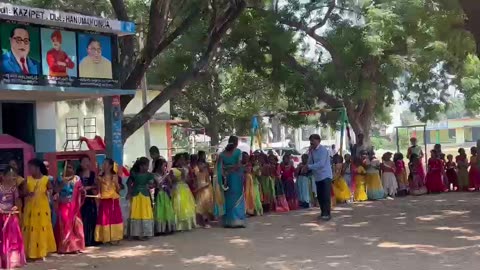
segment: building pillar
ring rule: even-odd
[[[56,145],[56,130],[57,118],[55,106],[55,102],[36,102],[35,107],[35,151],[39,154],[53,152],[57,152]]]
[[[461,144],[465,143],[465,131],[464,127],[460,127],[462,128],[458,128],[454,129],[456,130],[455,134],[456,138],[456,144]]]
[[[120,96],[114,96],[112,97],[103,97],[104,106],[105,132],[106,156],[113,159],[118,165],[123,165],[123,151],[122,128],[122,113],[120,105]]]

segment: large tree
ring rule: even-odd
[[[221,40],[243,11],[246,5],[246,0],[181,0],[177,1],[167,0],[152,0],[148,1],[134,0],[96,0],[82,1],[68,0],[64,1],[54,0],[14,0],[9,2],[45,8],[56,8],[88,15],[94,15],[113,16],[119,20],[136,22],[145,36],[144,46],[140,51],[135,36],[127,36],[120,38],[120,49],[122,62],[121,89],[134,89],[138,88],[145,74],[155,59],[168,52],[170,48],[178,46],[178,40],[186,36],[193,36],[197,47],[196,54],[192,56],[192,62],[185,68],[179,71],[165,86],[162,92],[137,114],[131,118],[124,120],[122,133],[124,141],[154,115],[163,104],[177,94],[196,77],[207,65],[216,51]],[[120,102],[123,110],[133,98],[132,96],[122,96]]]
[[[303,79],[303,91],[292,92],[303,97],[303,105],[311,105],[311,96],[331,107],[345,106],[351,125],[356,133],[363,133],[368,136],[376,116],[385,115],[386,110],[394,101],[393,94],[396,90],[403,100],[411,104],[411,108],[421,120],[431,119],[443,108],[449,96],[449,90],[452,86],[461,89],[461,80],[464,70],[464,63],[466,56],[474,51],[474,44],[470,34],[462,28],[463,14],[457,3],[456,8],[451,10],[441,9],[432,1],[416,0],[339,1],[327,0],[309,1],[290,0],[276,1],[262,8],[254,8],[252,12],[256,16],[275,20],[279,28],[297,33],[296,40],[299,44],[297,51],[292,54],[275,54],[275,47],[283,44],[271,43],[266,45],[271,56],[281,63],[279,70]],[[281,84],[290,84],[291,76],[280,76]]]

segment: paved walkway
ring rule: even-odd
[[[361,204],[340,206],[335,209],[335,217],[331,223],[316,222],[318,211],[299,211],[286,214],[275,214],[250,219],[248,229],[224,229],[220,228],[200,229],[190,232],[155,238],[146,242],[124,241],[119,247],[104,247],[88,251],[83,255],[60,256],[49,257],[47,261],[30,264],[27,269],[98,269],[107,270],[136,269],[163,269],[174,270],[181,269],[204,270],[220,269],[283,270],[316,270],[320,269],[371,270],[429,269],[436,270],[450,269],[461,270],[477,270],[480,266],[480,193],[458,193],[396,199],[392,201],[369,202]]]

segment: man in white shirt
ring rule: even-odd
[[[321,138],[318,134],[314,134],[310,136],[310,145],[311,145],[309,153],[308,166],[304,168],[303,174],[308,170],[311,170],[313,173],[314,180],[316,184],[317,198],[320,206],[321,212],[320,219],[327,221],[331,219],[331,187],[333,176],[331,162],[328,149],[320,144]]]

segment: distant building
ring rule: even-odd
[[[431,122],[427,123],[426,132],[426,140],[427,144],[438,144],[456,146],[469,146],[474,144],[480,137],[480,118],[463,118],[459,119],[450,119],[437,122]],[[417,130],[416,135],[423,138],[423,130]]]

